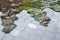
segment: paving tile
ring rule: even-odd
[[[55,28],[57,28],[57,21],[51,20],[48,25],[48,27]]]
[[[60,22],[57,23],[57,28],[60,29]]]
[[[33,20],[27,19],[23,22],[27,25],[26,26],[28,26],[28,24],[32,23],[32,21]]]
[[[10,32],[10,34],[16,37],[20,35],[19,34],[22,32],[16,29],[14,29],[14,30]]]
[[[27,14],[27,11],[24,10],[22,12],[20,12],[21,13],[16,15],[17,17],[19,17],[19,19],[15,21],[15,24],[18,25],[16,28],[14,32],[12,32],[12,34],[10,33],[10,34],[5,34],[1,31],[3,27],[2,25],[0,25],[1,26],[0,28],[0,40],[2,39],[2,40],[54,40],[55,39],[55,40],[60,40],[60,29],[59,28],[57,28],[57,26],[59,21],[55,20],[58,19],[57,17],[59,17],[60,18],[60,16],[58,16],[58,15],[54,14],[54,12],[51,12],[51,11],[54,11],[52,10],[48,12],[47,16],[50,17],[52,20],[50,22],[47,27],[45,27],[39,24],[39,22],[35,20],[34,20],[34,18],[30,16],[30,14]],[[31,28],[28,27],[29,24],[31,23],[37,26],[37,28],[35,30],[34,27],[31,27]],[[0,24],[1,24],[1,19],[0,19]],[[51,14],[53,13],[54,15]],[[48,10],[50,10],[49,8]],[[56,16],[54,17],[54,16]],[[12,34],[14,34],[12,35]],[[53,18],[54,18],[54,19]],[[56,19],[55,19],[56,18]],[[32,26],[32,25],[31,25]],[[14,36],[15,35],[15,36]],[[18,35],[18,36],[17,36]]]
[[[23,23],[19,20],[17,20],[13,23],[17,25],[21,23]]]
[[[53,14],[49,13],[48,12],[46,16],[48,16],[50,18],[54,17],[53,16]]]
[[[32,33],[30,36],[30,40],[41,40],[41,37],[37,35]]]
[[[58,13],[54,11],[51,9],[47,8],[43,10],[47,12],[47,16],[51,18],[58,19],[58,15],[55,14]]]
[[[0,40],[5,36],[5,32],[4,34],[0,29]]]
[[[56,29],[57,33],[60,33],[60,28],[58,28]]]
[[[51,17],[52,16],[51,13],[47,13],[47,15],[45,16]]]
[[[51,28],[56,29],[57,27],[56,23],[55,25],[53,24],[48,24],[48,27],[46,28]]]
[[[60,40],[60,39],[54,39],[56,40]]]
[[[55,40],[48,37],[42,37],[41,40]]]
[[[58,20],[60,17],[60,13],[59,12],[55,12],[54,15],[55,15],[54,18]]]
[[[20,31],[23,31],[25,28],[26,27],[18,26],[15,28]]]
[[[32,17],[30,16],[27,18],[30,20],[32,20],[32,22],[36,20]]]
[[[37,29],[33,31],[33,33],[40,36],[44,36],[44,31],[42,30]]]
[[[24,25],[19,24],[21,25],[16,25],[18,26],[14,29],[20,30],[18,31],[23,31],[25,29],[25,25],[23,24]]]
[[[56,33],[56,39],[60,39],[60,33]]]
[[[35,20],[32,20],[32,23],[36,25],[39,25],[39,22]]]
[[[51,17],[54,18],[56,20],[58,20],[58,15],[55,14]]]
[[[27,32],[21,31],[19,35],[17,36],[15,36],[14,40],[28,40],[30,38],[26,38],[29,36],[25,33]]]
[[[30,34],[35,34],[41,36],[43,36],[44,31],[38,30],[36,28],[36,30],[28,28],[27,28],[23,31],[25,31]]]
[[[60,12],[58,15],[57,13],[58,20],[60,20]]]
[[[46,31],[54,33],[56,33],[56,28],[48,27],[46,27]]]
[[[26,15],[22,15],[22,18],[25,19],[27,19],[31,16],[24,14]]]
[[[25,21],[25,19],[18,17],[19,19],[14,22],[15,24],[19,23],[19,24]]]
[[[28,33],[24,31],[22,32],[21,32],[19,36],[25,40],[29,40],[30,39],[29,35],[30,37],[29,33]]]
[[[27,27],[27,29],[26,27],[24,31],[30,34],[32,34],[33,33],[35,29],[32,29]]]
[[[13,40],[24,40],[24,39],[20,37],[17,37]]]
[[[52,33],[50,32],[44,31],[44,36],[47,37],[54,39],[56,35],[56,33]]]
[[[9,34],[6,34],[4,38],[1,40],[13,40],[14,38],[15,37]]]
[[[25,21],[24,22],[20,24],[24,27],[28,25],[30,23]]]
[[[37,25],[39,30],[46,30],[46,27],[41,25]]]
[[[26,13],[23,14],[27,17],[30,17],[31,15],[26,12]]]

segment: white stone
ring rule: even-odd
[[[34,24],[30,23],[29,25],[28,23],[28,27],[34,29],[36,29],[38,27]]]

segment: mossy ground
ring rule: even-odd
[[[26,2],[25,4],[25,2],[16,8],[23,10],[26,10],[32,8],[36,8],[40,9],[41,7],[40,3],[41,5],[41,3],[37,1],[38,2]]]

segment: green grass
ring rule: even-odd
[[[60,1],[58,1],[58,5],[60,5]]]
[[[38,2],[31,2],[29,3],[24,3],[17,7],[18,9],[22,10],[26,10],[32,8],[34,8],[41,9],[41,5],[40,4],[42,3]]]
[[[42,16],[41,15],[37,15],[33,17],[35,18],[34,19],[38,21],[40,20]]]
[[[18,6],[17,8],[21,10],[26,10],[32,8],[33,8],[33,7],[22,5],[24,6]]]

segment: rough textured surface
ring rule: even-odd
[[[24,10],[21,13],[17,15],[19,18],[17,21],[15,21],[15,24],[17,24],[17,27],[16,27],[15,31],[13,30],[13,32],[10,33],[10,34],[6,34],[1,31],[2,28],[4,27],[2,25],[0,25],[0,40],[60,40],[60,27],[58,27],[59,21],[57,19],[53,19],[53,18],[57,18],[60,19],[60,17],[58,17],[59,16],[54,14],[55,12],[53,12],[53,14],[52,14],[52,12],[49,11],[47,16],[50,14],[51,14],[51,16],[48,16],[52,18],[52,20],[50,21],[50,23],[49,23],[48,27],[44,27],[44,26],[39,25],[39,22],[35,21],[34,18],[30,17],[30,14],[27,14],[26,11]],[[29,24],[34,24],[34,25],[37,25],[35,26],[36,28],[33,27],[28,27]],[[54,17],[52,18],[52,15],[54,14]],[[1,22],[1,20],[0,21]],[[60,15],[60,14],[59,14]],[[57,16],[57,17],[56,17]],[[0,23],[1,24],[1,23]],[[17,35],[16,35],[17,34]]]

